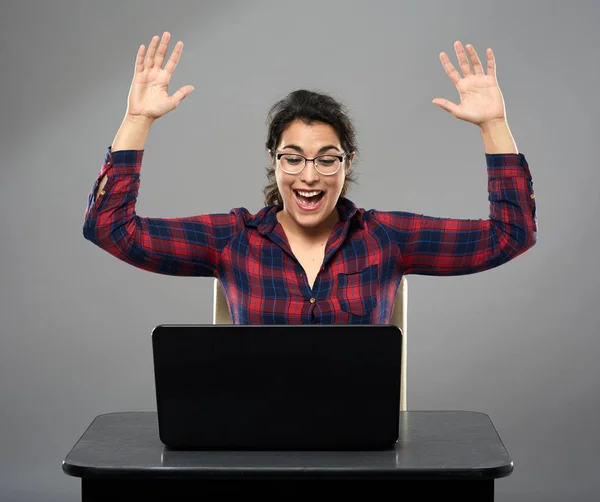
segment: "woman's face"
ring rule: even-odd
[[[304,169],[298,174],[289,174],[283,171],[275,158],[275,153],[299,154],[310,159],[323,154],[338,155],[343,155],[344,152],[336,132],[329,124],[321,123],[314,123],[310,126],[301,120],[295,120],[284,131],[277,149],[270,155],[275,168],[277,185],[283,200],[283,218],[291,223],[303,228],[317,229],[321,227],[327,227],[333,222],[337,221],[338,216],[335,207],[344,185],[346,170],[353,159],[353,155],[345,159],[339,170],[334,175],[323,175],[317,172],[312,161],[307,161]]]

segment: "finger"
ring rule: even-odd
[[[489,77],[490,76],[494,76],[492,77],[496,78],[496,69],[495,58],[493,52],[491,48],[488,48],[487,51],[488,69],[487,69]]]
[[[474,48],[471,44],[467,44],[466,49],[470,57],[473,66],[473,70],[475,74],[479,74],[479,75],[483,74],[483,70],[481,62]]]
[[[456,114],[459,108],[456,104],[446,99],[438,98],[432,99],[432,103],[438,106],[444,110],[454,115]]]
[[[456,52],[459,64],[465,76],[472,74],[472,71],[468,61],[464,50],[461,41],[456,41],[454,45]]]
[[[172,74],[177,66],[180,58],[183,46],[183,42],[178,41],[175,46],[169,59],[164,69],[170,74]]]
[[[194,90],[194,86],[188,85],[182,87],[174,93],[171,99],[173,103],[174,107],[177,107],[183,99],[184,99]]]
[[[441,52],[439,56],[443,67],[445,71],[448,75],[453,83],[456,85],[462,78],[459,72],[457,71],[445,52]]]
[[[159,36],[154,36],[151,40],[147,50],[145,58],[144,63],[145,68],[152,68],[154,64],[154,58],[157,46],[158,46]]]
[[[162,67],[169,42],[170,38],[170,32],[164,32],[159,46],[158,47],[154,61],[154,65],[162,69]]]
[[[135,65],[135,69],[136,73],[142,72],[144,69],[144,64],[143,66],[144,58],[145,47],[142,43],[139,48],[137,53]]]

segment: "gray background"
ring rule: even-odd
[[[410,409],[469,409],[489,413],[515,462],[514,474],[497,482],[498,501],[594,501],[597,495],[599,349],[597,314],[600,275],[597,268],[598,223],[598,92],[599,4],[591,1],[549,2],[536,1],[370,2],[346,1],[164,2],[3,1],[0,12],[0,110],[0,399],[0,499],[4,501],[77,501],[80,481],[62,473],[61,461],[95,416],[110,411],[155,409],[150,334],[156,324],[172,322],[211,322],[212,279],[165,277],[136,269],[99,250],[81,236],[88,193],[123,116],[137,47],[167,29],[186,45],[171,88],[190,83],[197,88],[178,109],[157,121],[148,139],[137,210],[145,216],[184,216],[245,206],[254,211],[261,207],[265,164],[266,112],[272,103],[293,89],[305,87],[329,92],[349,106],[358,130],[360,179],[349,195],[360,207],[407,210],[440,216],[487,218],[488,212],[484,150],[477,126],[458,120],[431,103],[433,97],[459,98],[438,59],[439,52],[446,51],[456,65],[453,41],[473,44],[482,58],[488,46],[496,53],[498,79],[506,101],[508,120],[518,146],[530,163],[539,208],[539,241],[531,251],[500,268],[471,276],[448,278],[409,276],[409,327],[408,405]]]

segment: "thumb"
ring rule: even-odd
[[[458,106],[455,104],[451,102],[446,99],[438,98],[432,99],[432,103],[438,106],[444,110],[454,115],[456,114],[458,110]]]
[[[171,98],[175,107],[177,107],[183,99],[185,99],[194,89],[194,87],[190,85],[186,86],[183,86],[173,94],[172,98]]]

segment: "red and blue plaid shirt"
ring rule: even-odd
[[[537,238],[537,219],[532,179],[524,154],[486,154],[490,211],[489,219],[470,220],[434,217],[400,211],[365,210],[357,207],[348,199],[342,197],[337,206],[340,217],[327,242],[323,265],[311,289],[301,264],[295,258],[276,215],[281,206],[267,206],[252,215],[246,208],[234,208],[228,213],[198,215],[184,218],[150,218],[136,215],[135,207],[139,188],[143,150],[111,151],[109,146],[104,162],[90,193],[83,228],[85,238],[120,260],[146,271],[175,276],[217,277],[223,286],[234,324],[386,324],[390,322],[397,289],[403,274],[414,274],[444,276],[471,274],[497,267],[520,255],[533,246]],[[100,181],[106,173],[109,179],[97,198],[93,200]]]

